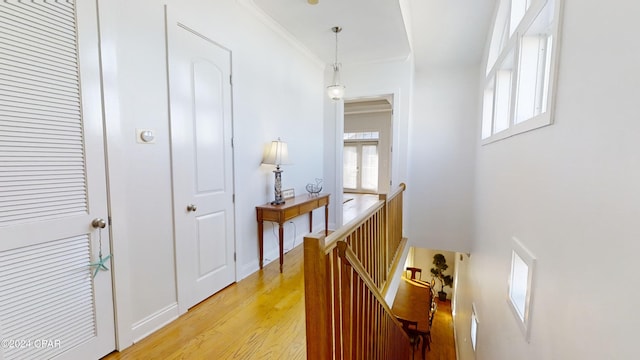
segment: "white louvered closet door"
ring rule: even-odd
[[[105,169],[101,104],[96,2],[84,0],[13,0],[3,0],[0,7],[0,359],[96,359],[115,349],[111,272],[103,269],[93,276],[95,270],[89,265],[98,260],[100,231],[92,227],[92,219],[107,218]],[[102,258],[110,254],[108,226],[102,230]],[[111,264],[108,260],[104,265],[111,270]]]

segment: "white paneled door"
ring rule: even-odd
[[[183,312],[235,281],[235,259],[233,185],[232,127],[231,100],[231,52],[172,18],[168,11],[167,26],[172,159],[175,233],[178,282],[178,298],[180,311]]]
[[[6,0],[0,3],[0,359],[92,359],[99,358],[115,349],[115,339],[105,169],[96,1],[30,1]]]

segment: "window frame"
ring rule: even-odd
[[[480,132],[481,145],[487,144],[552,124],[554,119],[556,80],[559,60],[561,13],[563,5],[563,0],[538,0],[528,1],[526,12],[515,29],[510,29],[511,11],[511,4],[513,0],[505,0],[506,4],[500,2],[494,23],[494,33],[491,40],[485,80],[482,90],[483,104]],[[549,26],[549,35],[552,44],[550,53],[546,55],[549,66],[548,75],[544,78],[542,92],[547,95],[541,102],[547,105],[545,111],[517,123],[516,116],[518,109],[519,89],[520,85],[521,53],[524,38],[531,35],[527,32],[536,22],[539,16],[543,16],[547,5],[552,6],[553,17]],[[495,90],[498,72],[504,64],[505,59],[513,55],[512,83],[508,98],[495,99],[499,96]],[[496,102],[505,102],[510,103],[509,114],[509,128],[494,132],[494,124],[496,120]],[[486,100],[487,92],[493,81],[493,101]],[[501,39],[505,30],[507,34],[511,34],[508,39]],[[485,109],[489,103],[494,109]],[[485,131],[489,128],[491,130],[489,134]],[[507,29],[502,29],[506,22]]]
[[[529,342],[530,334],[531,311],[532,301],[534,296],[533,292],[534,288],[534,276],[536,261],[535,257],[516,237],[512,237],[512,246],[507,296],[507,302],[521,331],[526,341]],[[516,303],[512,295],[516,287],[520,285],[514,285],[514,261],[516,256],[522,260],[527,267],[527,279],[525,297],[524,295],[523,313],[521,314]]]
[[[470,338],[472,346],[473,352],[476,353],[477,351],[477,342],[479,327],[479,322],[477,314],[477,311],[475,303],[472,303],[471,315],[470,332]]]

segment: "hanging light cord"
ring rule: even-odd
[[[337,71],[338,67],[338,34],[342,29],[338,26],[332,28],[335,34],[335,59],[333,67],[334,67],[334,71]]]
[[[335,52],[334,69],[338,68],[337,67],[338,56],[337,58],[338,51],[338,31],[336,28],[335,35]]]

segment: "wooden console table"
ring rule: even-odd
[[[256,207],[258,227],[259,249],[259,261],[260,269],[263,269],[263,254],[264,250],[263,235],[264,230],[263,225],[263,221],[272,221],[279,223],[279,252],[280,272],[282,272],[283,266],[283,241],[284,235],[283,224],[289,220],[305,213],[309,213],[309,231],[313,232],[312,218],[313,210],[323,206],[325,207],[325,235],[328,235],[328,212],[329,198],[330,194],[321,194],[317,196],[303,195],[288,199],[285,199],[285,204],[273,205],[269,203]]]

